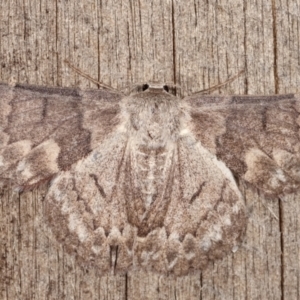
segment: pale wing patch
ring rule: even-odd
[[[6,170],[12,165],[18,162],[30,152],[32,145],[31,141],[29,140],[21,140],[23,141],[16,142],[9,145],[3,149],[0,155],[0,173],[1,173]]]
[[[267,193],[271,193],[275,190],[279,189],[282,185],[282,183],[286,183],[288,179],[281,168],[275,163],[275,161],[270,158],[264,153],[260,150],[256,148],[252,148],[246,153],[245,157],[245,161],[247,165],[247,171],[245,174],[245,179],[254,185],[258,185],[261,181],[264,188]]]
[[[289,176],[293,177],[295,180],[300,181],[300,155],[298,154],[296,155],[289,152],[285,150],[279,149],[274,149],[273,151],[273,155],[274,159],[279,166],[289,174]]]
[[[16,170],[18,181],[21,183],[25,183],[29,185],[35,184],[44,178],[51,176],[59,171],[57,160],[60,150],[60,148],[57,143],[53,140],[47,140],[41,144],[30,151],[19,163]]]

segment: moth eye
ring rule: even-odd
[[[169,87],[166,85],[164,85],[163,88],[166,92],[169,92]]]
[[[147,84],[143,84],[142,89],[142,91],[146,91],[149,87],[149,85]]]

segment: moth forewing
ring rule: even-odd
[[[222,257],[239,246],[246,224],[246,215],[242,196],[235,182],[234,175],[259,189],[268,196],[273,198],[297,190],[299,186],[299,135],[298,131],[299,99],[293,95],[271,96],[202,96],[198,94],[184,99],[173,96],[164,85],[148,85],[140,86],[127,96],[112,90],[98,90],[80,91],[76,89],[0,85],[0,177],[3,182],[8,180],[22,188],[29,188],[52,178],[51,185],[46,196],[46,218],[56,237],[71,253],[75,253],[81,263],[95,266],[102,272],[122,272],[139,268],[180,275],[205,268],[208,262]]]

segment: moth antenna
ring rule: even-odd
[[[118,92],[118,90],[113,88],[113,87],[107,85],[103,83],[96,80],[87,74],[83,72],[79,69],[72,65],[69,61],[65,59],[64,62],[72,69],[77,73],[83,77],[96,84],[105,89],[107,89]]]
[[[204,94],[208,93],[207,94],[212,92],[218,89],[219,88],[224,86],[232,82],[242,74],[246,71],[242,70],[238,72],[238,74],[230,78],[224,82],[220,84],[213,86],[207,89],[201,90],[195,93],[193,93],[193,95],[196,94]]]

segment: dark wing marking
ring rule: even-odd
[[[193,133],[201,142],[206,147],[228,166],[234,174],[255,186],[268,196],[274,197],[294,192],[299,189],[300,179],[300,153],[299,130],[300,98],[296,95],[290,94],[286,95],[262,96],[201,96],[195,95],[185,99],[190,107],[191,120]]]
[[[82,91],[71,88],[56,88],[22,85],[11,87],[0,83],[0,178],[12,180],[20,186],[31,185],[50,177],[60,170],[69,169],[71,165],[87,155],[109,133],[113,130],[118,123],[119,102],[123,95],[104,90],[90,90]]]

